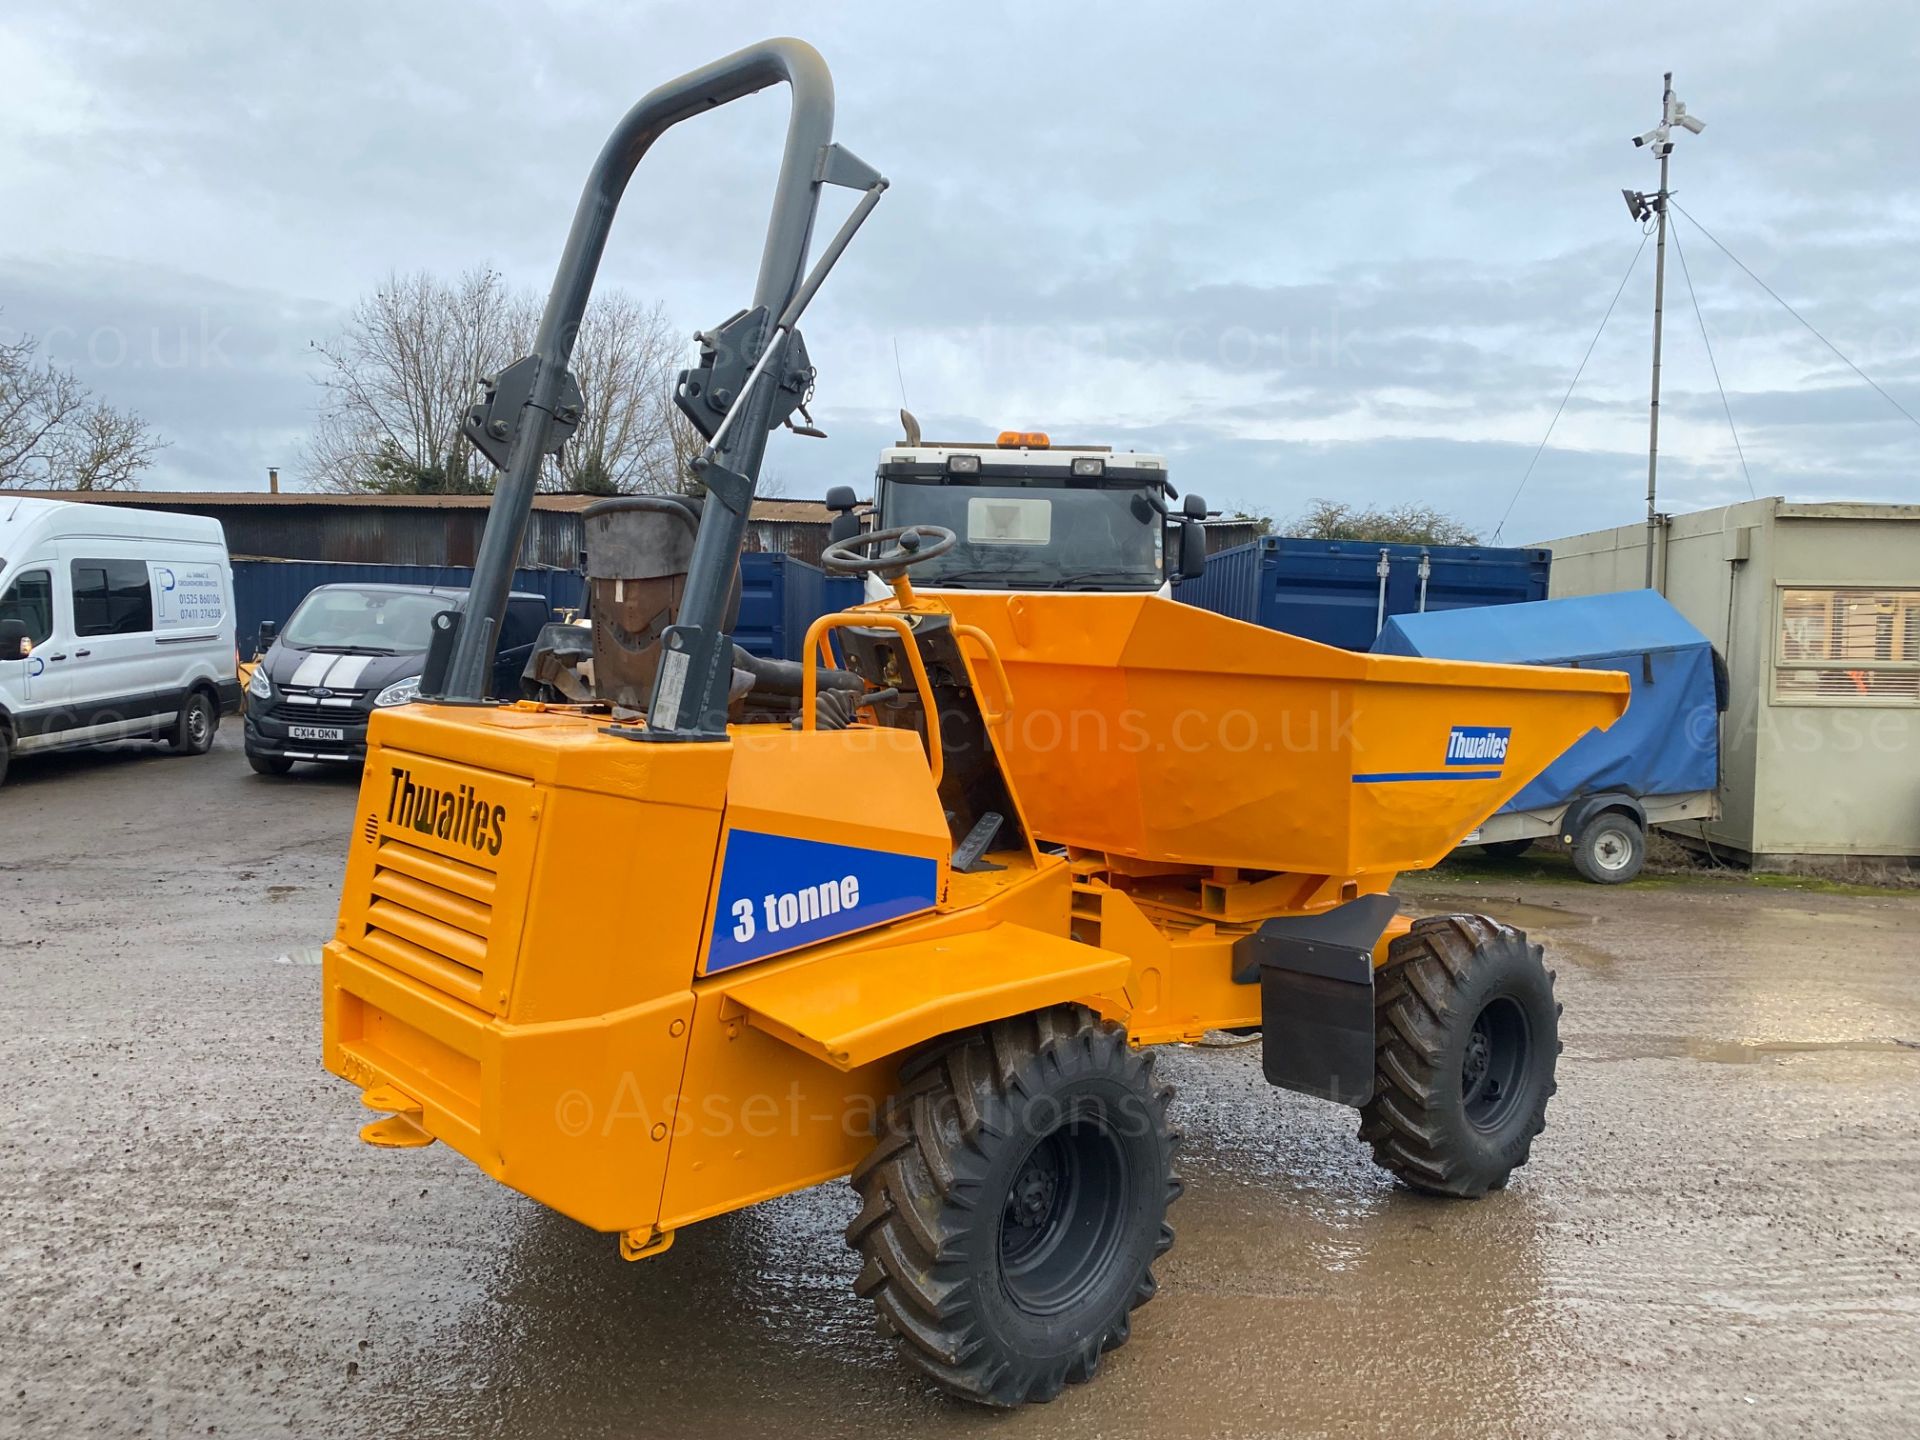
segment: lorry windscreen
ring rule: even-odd
[[[915,582],[928,586],[952,585],[973,588],[1081,588],[1135,590],[1158,588],[1163,578],[1164,519],[1142,486],[1069,487],[1061,484],[943,483],[895,477],[888,480],[882,522],[887,527],[915,524],[940,525],[955,532],[959,542],[944,556],[915,567]]]
[[[429,644],[433,617],[453,604],[447,595],[329,587],[313,591],[294,612],[280,636],[288,645],[303,649],[338,649],[371,650],[391,653],[424,652]]]

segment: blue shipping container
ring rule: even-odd
[[[807,630],[815,617],[863,603],[863,585],[859,576],[834,575],[785,554],[750,552],[740,555],[741,602],[733,633],[734,642],[753,655],[798,660]]]
[[[460,589],[471,584],[471,567],[456,567],[304,561],[238,560],[232,562],[235,590],[236,634],[243,652],[249,648],[263,620],[283,626],[308,593],[321,585],[347,583],[428,585]],[[579,572],[528,568],[514,572],[513,590],[543,594],[552,608],[581,608],[585,602],[585,579]]]
[[[1271,536],[1209,555],[1206,576],[1175,584],[1174,598],[1227,616],[1352,650],[1369,650],[1379,632],[1383,593],[1385,617],[1408,614],[1542,600],[1547,594],[1551,554],[1549,550],[1332,541]],[[1429,571],[1423,590],[1420,572],[1423,556]],[[1384,580],[1380,573],[1383,551],[1387,567]]]

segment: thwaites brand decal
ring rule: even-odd
[[[1449,767],[1497,768],[1503,766],[1508,752],[1511,735],[1511,727],[1481,727],[1456,725],[1450,729],[1445,759]]]
[[[932,858],[735,829],[728,833],[706,971],[710,974],[929,909],[935,904],[939,864]]]
[[[419,783],[405,767],[393,766],[387,815],[388,825],[462,845],[488,857],[501,854],[507,806],[485,800],[473,785],[463,783],[451,790]]]
[[[1444,754],[1444,768],[1436,770],[1380,771],[1353,773],[1352,783],[1372,785],[1435,781],[1500,779],[1510,746],[1511,727],[1454,725],[1450,727]]]

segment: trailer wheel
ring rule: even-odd
[[[1372,1145],[1374,1161],[1408,1185],[1425,1193],[1471,1198],[1505,1186],[1512,1171],[1528,1161],[1532,1140],[1543,1131],[1560,1048],[1553,973],[1523,932],[1478,915],[1423,918],[1390,946],[1388,962],[1375,977],[1376,1078],[1373,1097],[1363,1109],[1359,1137]]]
[[[1165,1212],[1182,1190],[1171,1163],[1179,1141],[1166,1116],[1173,1090],[1156,1077],[1151,1057],[1130,1048],[1124,1030],[1078,1007],[1059,1007],[1007,1020],[946,1040],[908,1062],[879,1119],[877,1145],[851,1176],[863,1204],[845,1235],[865,1261],[854,1289],[875,1304],[884,1331],[896,1337],[900,1353],[950,1393],[992,1407],[1044,1401],[1095,1375],[1102,1354],[1128,1339],[1131,1311],[1156,1293],[1151,1265],[1174,1241]]]
[[[203,690],[194,690],[187,695],[178,716],[174,730],[167,737],[169,745],[177,752],[195,756],[207,754],[212,748],[219,721],[219,710],[212,697]]]
[[[1587,821],[1574,841],[1572,858],[1575,868],[1582,877],[1594,883],[1618,884],[1633,880],[1640,872],[1645,861],[1646,834],[1632,814],[1607,810]]]

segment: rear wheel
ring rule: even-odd
[[[281,757],[269,755],[249,749],[246,753],[248,763],[255,773],[265,776],[284,776],[292,770],[294,761]]]
[[[168,743],[178,752],[190,755],[203,755],[212,748],[219,721],[218,707],[205,691],[194,691],[188,695],[178,716],[174,730],[168,737]]]
[[[1376,976],[1376,1077],[1373,1097],[1363,1109],[1360,1138],[1371,1143],[1375,1161],[1411,1187],[1429,1193],[1472,1198],[1505,1186],[1512,1171],[1527,1162],[1532,1141],[1544,1129],[1546,1104],[1555,1092],[1559,1008],[1540,945],[1529,943],[1524,933],[1479,915],[1422,918],[1390,947],[1388,962]]]
[[[1123,1029],[1074,1006],[1014,1018],[943,1042],[909,1062],[879,1121],[877,1145],[851,1178],[863,1202],[846,1239],[865,1259],[855,1291],[872,1301],[903,1355],[950,1393],[994,1407],[1053,1399],[1066,1383],[1090,1380],[1103,1354],[1128,1339],[1131,1312],[1156,1292],[1151,1266],[1173,1243],[1165,1212],[1182,1188],[1171,1167],[1178,1140],[1166,1117],[1172,1090],[1156,1078],[1151,1057],[1130,1048]]]
[[[1576,869],[1586,880],[1603,884],[1625,883],[1636,877],[1645,863],[1646,833],[1632,814],[1610,810],[1586,821],[1574,843],[1572,857]]]

